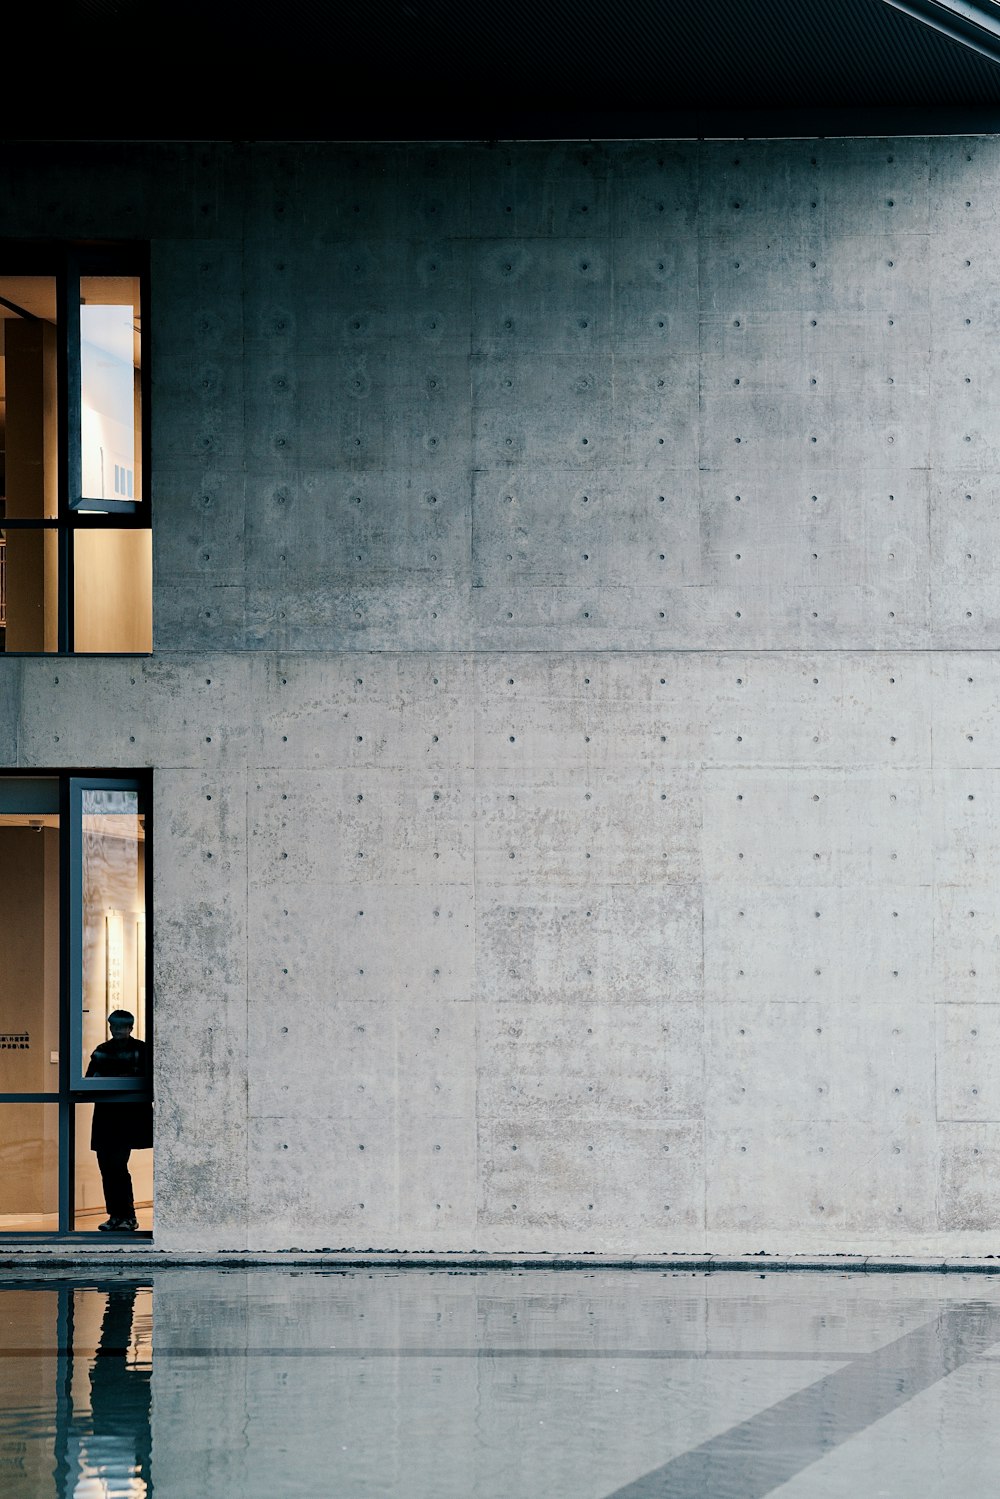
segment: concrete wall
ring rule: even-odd
[[[1000,1204],[1000,909],[994,888],[1000,853],[1000,600],[991,573],[998,537],[996,212],[1000,141],[955,138],[702,144],[14,148],[4,162],[3,233],[147,237],[152,243],[154,653],[150,659],[0,660],[0,765],[155,766],[156,1241],[163,1246],[586,1250],[992,1249]]]

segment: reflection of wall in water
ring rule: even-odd
[[[59,836],[56,828],[0,827],[0,1035],[28,1035],[28,1048],[0,1046],[0,1092],[57,1091],[59,1038]],[[58,1123],[55,1106],[4,1105],[4,1128],[0,1133],[0,1162],[4,1203],[22,1213],[56,1212]]]

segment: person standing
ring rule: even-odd
[[[90,1148],[95,1152],[101,1174],[108,1218],[98,1226],[100,1231],[133,1232],[138,1226],[135,1214],[132,1180],[127,1166],[132,1149],[151,1149],[153,1142],[152,1104],[149,1100],[129,1101],[107,1101],[96,1099],[94,1108]],[[134,1015],[120,1008],[107,1016],[111,1037],[92,1051],[86,1077],[148,1077],[148,1057],[146,1043],[132,1036]]]

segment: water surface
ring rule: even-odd
[[[283,1270],[161,1269],[144,1274],[8,1272],[0,1282],[0,1496],[33,1499],[339,1499],[744,1499],[769,1493],[792,1499],[889,1495],[951,1498],[1000,1490],[1000,1283],[983,1276],[575,1271]]]

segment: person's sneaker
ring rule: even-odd
[[[132,1232],[138,1229],[137,1219],[133,1217],[118,1219],[118,1226],[121,1231]]]
[[[125,1225],[125,1220],[111,1217],[98,1225],[98,1231],[122,1231]]]

